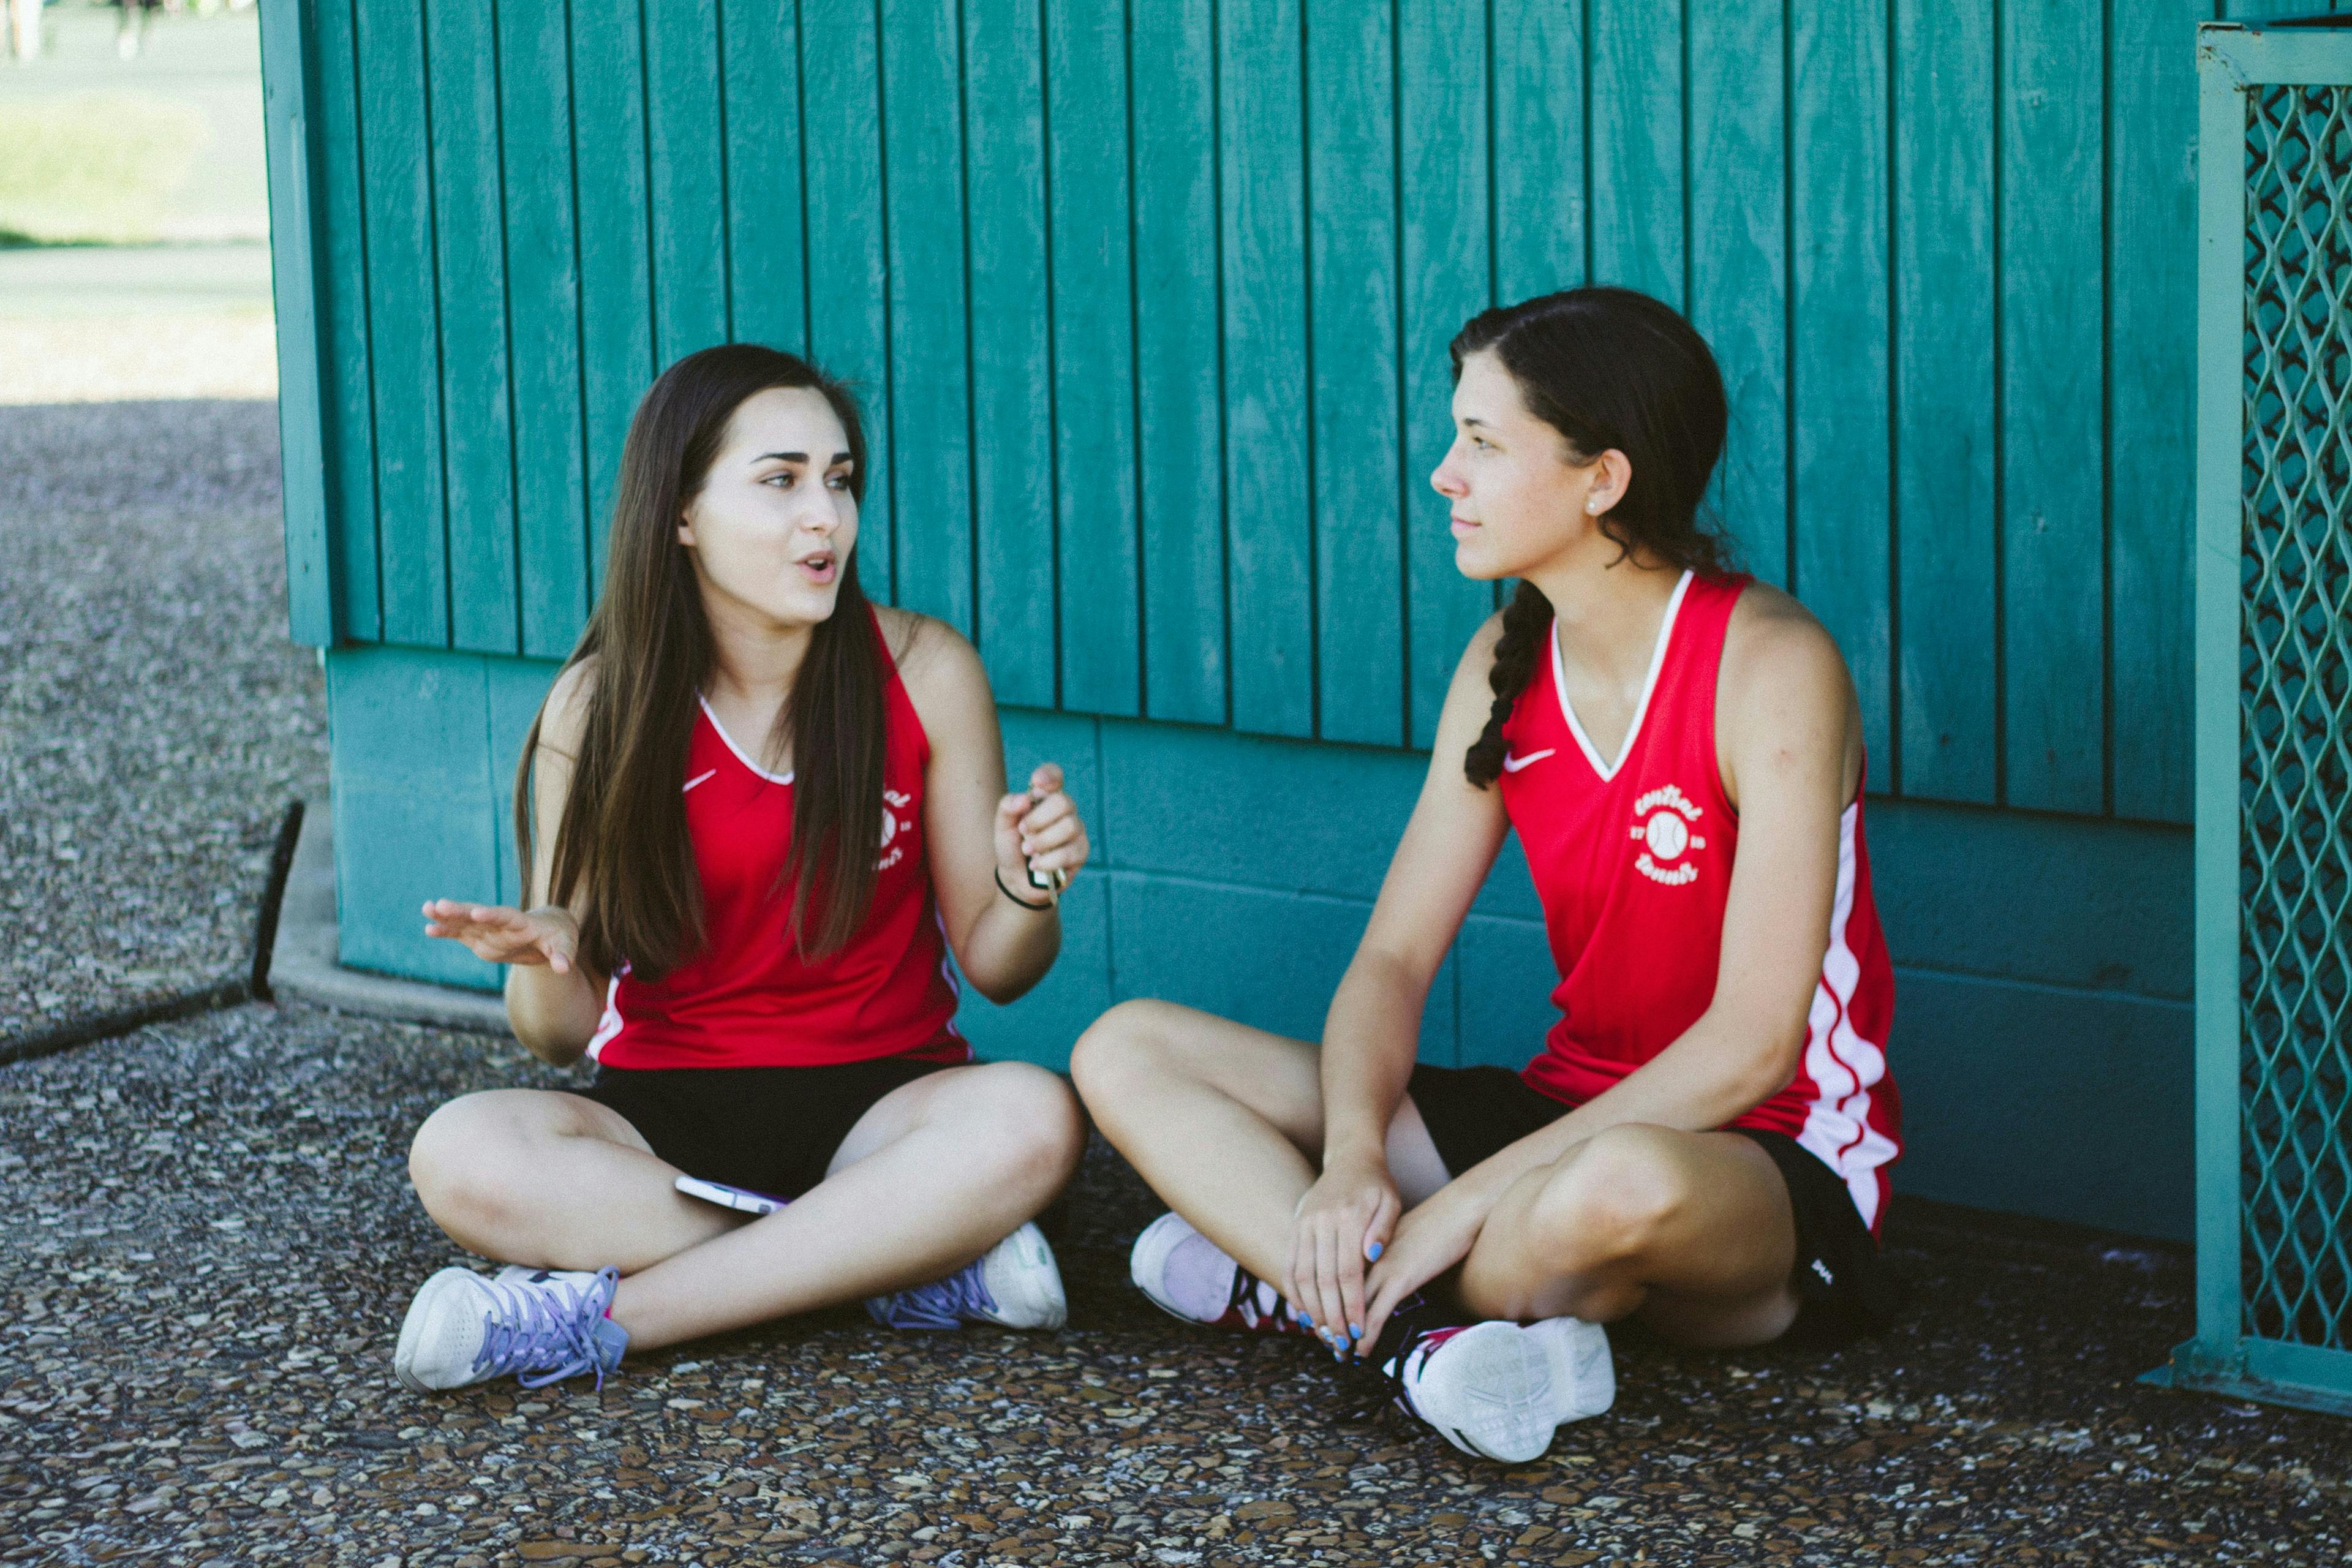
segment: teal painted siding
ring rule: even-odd
[[[279,262],[312,279],[317,402],[324,498],[299,521],[296,626],[305,639],[551,657],[575,637],[601,575],[603,520],[629,411],[660,363],[731,335],[807,348],[862,390],[877,467],[862,540],[868,588],[970,630],[1010,702],[1328,741],[1425,745],[1452,664],[1494,594],[1459,578],[1427,475],[1447,441],[1445,339],[1475,310],[1587,279],[1631,283],[1681,304],[1717,345],[1736,411],[1717,502],[1755,570],[1794,589],[1839,636],[1864,699],[1875,789],[1903,797],[2178,822],[2187,820],[2193,25],[2216,8],[2194,0],[1783,0],[1128,1],[733,0],[548,8],[271,0],[272,112],[301,134],[308,234],[280,233]]]
[[[1903,1093],[1910,1145],[1896,1184],[1925,1195],[2151,1234],[2185,1237],[2190,1226],[2189,834],[2179,828],[1902,801],[1876,801],[1867,814],[1876,891],[1898,973],[1897,1026],[1889,1056]],[[1055,759],[1088,818],[1097,858],[1064,905],[1065,950],[1046,981],[1010,1008],[967,994],[959,1022],[983,1054],[1064,1065],[1076,1036],[1116,1000],[1153,995],[1210,1008],[1268,1028],[1312,1038],[1353,950],[1423,777],[1426,758],[1406,751],[1244,736],[1218,728],[1006,709],[1006,759],[1015,775]],[[554,665],[440,651],[350,647],[328,656],[343,960],[357,966],[489,989],[498,976],[453,945],[423,938],[418,906],[430,896],[511,900],[517,891],[506,794],[520,743]],[[1421,1025],[1423,1059],[1519,1067],[1542,1046],[1555,975],[1534,894],[1515,842],[1508,843],[1432,990]]]

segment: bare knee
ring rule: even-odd
[[[1594,1267],[1635,1259],[1646,1254],[1687,1211],[1694,1199],[1684,1162],[1675,1157],[1675,1134],[1665,1129],[1640,1124],[1622,1124],[1606,1129],[1572,1151],[1557,1164],[1530,1205],[1528,1217],[1532,1240],[1550,1255]]]
[[[1104,1101],[1119,1100],[1142,1078],[1166,1066],[1175,1008],[1164,1002],[1136,998],[1115,1005],[1086,1030],[1073,1049],[1070,1076],[1087,1105],[1099,1110]]]
[[[1026,1063],[995,1063],[981,1070],[984,1111],[992,1125],[989,1142],[995,1152],[995,1177],[1045,1202],[1073,1176],[1085,1150],[1086,1124],[1078,1101],[1067,1082],[1053,1072]]]
[[[428,1214],[453,1237],[464,1241],[494,1232],[515,1207],[514,1174],[522,1148],[536,1133],[555,1131],[532,1125],[541,1119],[521,1114],[513,1098],[517,1090],[474,1093],[446,1103],[430,1114],[413,1138],[408,1164],[412,1183]]]

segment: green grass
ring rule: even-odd
[[[172,194],[184,184],[213,136],[203,113],[192,106],[150,96],[118,92],[88,92],[0,102],[0,245],[134,242],[153,239]]]

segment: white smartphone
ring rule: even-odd
[[[675,1188],[682,1194],[733,1210],[757,1215],[773,1213],[786,1205],[789,1200],[756,1191],[681,1174],[674,1182]]]

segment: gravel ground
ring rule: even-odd
[[[325,789],[325,708],[315,657],[287,640],[274,404],[193,401],[0,407],[0,884],[12,939],[0,946],[0,1050],[89,1017],[200,990],[247,973],[270,850],[289,802]]]
[[[2343,1562],[2352,1423],[2139,1388],[2129,1380],[2189,1330],[2189,1272],[2180,1256],[2077,1237],[1967,1228],[1951,1212],[1897,1206],[1891,1245],[1923,1303],[1890,1337],[1844,1352],[1677,1352],[1621,1334],[1617,1408],[1567,1430],[1542,1461],[1514,1470],[1473,1462],[1396,1417],[1342,1421],[1352,1394],[1305,1345],[1185,1331],[1155,1315],[1123,1282],[1123,1244],[1154,1210],[1129,1173],[1099,1144],[1054,1228],[1072,1292],[1072,1328],[1058,1335],[887,1333],[850,1314],[826,1314],[631,1360],[599,1394],[583,1380],[533,1395],[509,1384],[419,1399],[393,1385],[387,1359],[408,1293],[452,1254],[407,1191],[402,1163],[410,1131],[440,1099],[475,1086],[569,1082],[505,1042],[251,1005],[0,1070],[0,1562],[613,1563],[2160,1563]]]

